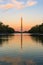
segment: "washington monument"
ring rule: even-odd
[[[22,22],[23,20],[21,16],[21,50],[22,48],[22,37],[23,27]]]
[[[23,28],[22,21],[23,20],[21,16],[21,34],[23,32]]]

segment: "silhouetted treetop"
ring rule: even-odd
[[[37,25],[31,28],[28,32],[31,33],[43,33],[43,22],[41,25]]]
[[[6,33],[6,34],[10,33],[14,33],[16,31],[11,27],[7,26],[9,25],[4,25],[1,21],[0,23],[0,33]]]

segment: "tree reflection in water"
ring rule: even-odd
[[[8,40],[12,38],[14,35],[12,34],[8,35],[0,35],[0,45],[1,47],[4,42],[8,42]]]
[[[32,40],[33,40],[42,44],[43,46],[43,35],[31,35]]]

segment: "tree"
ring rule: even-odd
[[[43,22],[41,25],[37,25],[31,28],[28,32],[31,33],[43,33]]]
[[[7,25],[4,25],[1,21],[0,24],[0,33],[6,33],[6,34],[10,33],[14,33],[15,31],[15,30]]]

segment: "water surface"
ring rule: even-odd
[[[43,36],[31,36],[28,34],[13,34],[15,35],[2,36],[4,35],[0,36],[0,65],[43,65]]]

